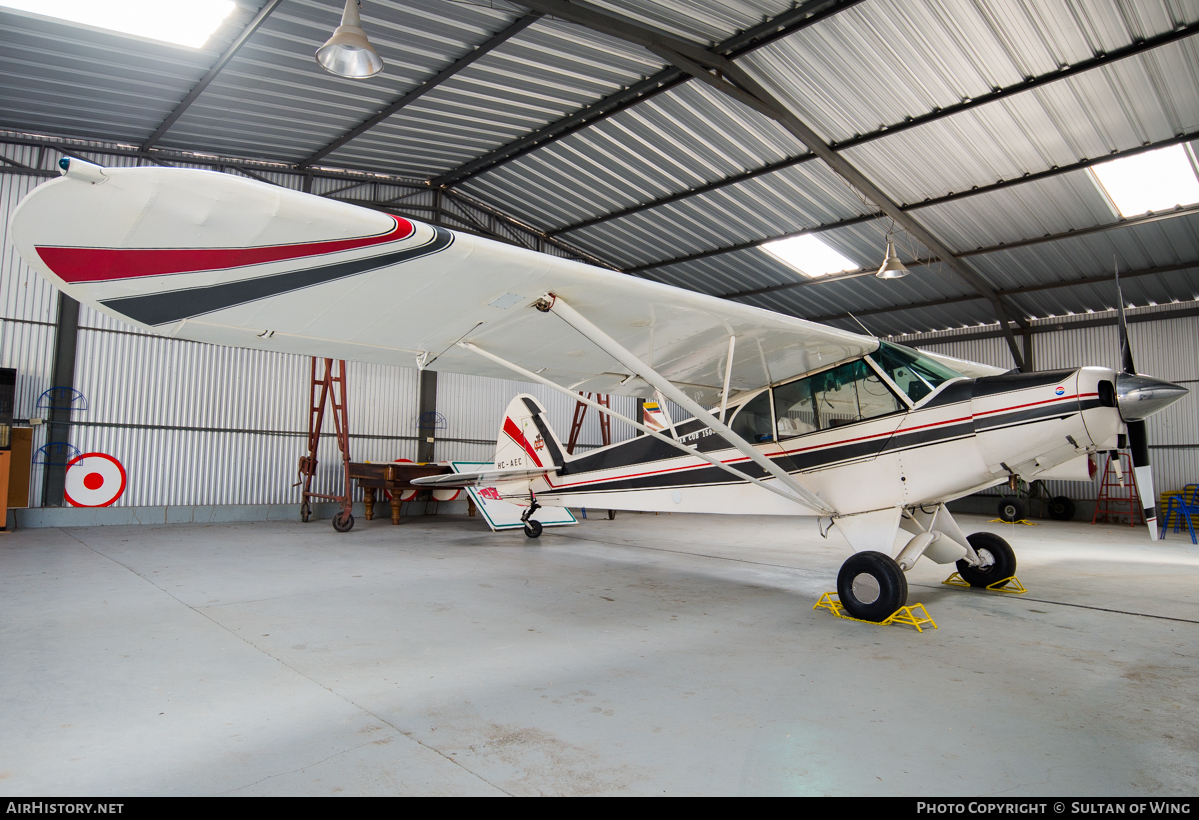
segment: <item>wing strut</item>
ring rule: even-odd
[[[759,479],[752,477],[729,465],[711,456],[679,442],[629,418],[541,376],[480,348],[470,342],[459,342],[458,346],[508,368],[529,381],[542,384],[628,424],[690,455],[704,460],[726,471],[740,479],[748,481],[782,497],[825,515],[833,514],[823,502],[815,505],[775,485],[768,484]]]
[[[808,506],[830,516],[836,513],[828,504],[805,487],[792,476],[757,450],[749,443],[667,380],[561,299],[550,293],[534,306],[545,312],[553,312],[635,374],[688,411],[697,419],[716,432],[749,459],[779,480]]]

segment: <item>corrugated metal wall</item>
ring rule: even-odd
[[[1128,327],[1137,371],[1179,383],[1192,391],[1185,398],[1147,421],[1155,486],[1159,492],[1180,489],[1187,484],[1199,482],[1199,316],[1170,317],[1170,306],[1165,305],[1129,312],[1133,315],[1162,314],[1162,319],[1133,322]],[[1085,321],[1105,314],[1060,320],[1061,329],[1032,335],[1034,364],[1040,370],[1091,365],[1119,368],[1119,350],[1117,329],[1114,325],[1070,328],[1070,321]],[[1005,341],[1001,338],[954,340],[955,331],[934,335],[931,341],[908,342],[932,351],[1003,367],[1012,367],[1012,360]],[[1094,499],[1098,492],[1098,479],[1092,484],[1073,482],[1050,482],[1051,492],[1079,499]]]

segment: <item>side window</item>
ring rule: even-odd
[[[821,429],[829,429],[859,421],[856,384],[856,367],[861,361],[848,363],[812,377],[812,393]]]
[[[811,377],[811,392],[817,420],[821,429],[828,429],[901,411],[904,407],[877,374],[861,359]]]
[[[771,414],[770,397],[771,391],[767,390],[744,405],[734,418],[730,426],[733,432],[752,443],[758,443],[774,440]]]
[[[775,414],[777,421],[778,439],[783,439],[819,430],[819,423],[811,393],[812,379],[803,379],[783,385],[774,389]]]

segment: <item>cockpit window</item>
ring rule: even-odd
[[[917,350],[883,341],[879,343],[881,348],[870,356],[913,402],[918,402],[946,381],[961,377],[962,375],[932,359],[922,355]]]

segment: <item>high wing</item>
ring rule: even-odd
[[[510,370],[454,345],[463,339],[571,389],[650,397],[653,390],[559,318],[530,307],[546,293],[556,294],[701,404],[715,404],[722,387],[730,336],[737,337],[730,392],[747,390],[854,358],[877,349],[877,340],[733,302],[227,174],[176,168],[101,168],[71,159],[66,175],[40,186],[21,203],[12,220],[12,233],[23,258],[71,296],[117,318],[166,336],[243,347],[388,364],[419,364],[443,371],[510,378]]]

